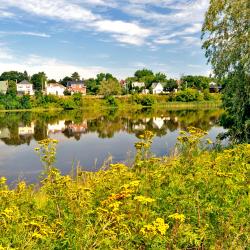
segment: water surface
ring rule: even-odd
[[[0,176],[6,176],[9,180],[24,179],[28,181],[36,181],[42,169],[39,159],[34,150],[37,145],[37,141],[47,138],[53,138],[59,141],[57,149],[57,161],[56,166],[64,173],[69,172],[73,166],[79,164],[88,170],[95,171],[102,165],[104,161],[111,162],[125,161],[132,162],[135,151],[133,145],[137,141],[139,136],[145,130],[153,131],[155,135],[152,146],[152,151],[155,155],[160,156],[168,154],[173,148],[176,143],[180,130],[184,130],[189,126],[194,126],[202,129],[208,132],[211,139],[215,141],[217,135],[225,130],[216,124],[223,110],[157,110],[157,111],[147,109],[140,111],[129,111],[109,110],[102,113],[98,112],[94,113],[83,111],[42,112],[42,113],[25,112],[13,113],[0,113]]]

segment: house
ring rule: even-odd
[[[164,92],[163,89],[163,85],[160,83],[153,83],[152,86],[152,93],[155,94],[159,94]]]
[[[145,88],[145,83],[143,82],[132,82],[132,88]]]
[[[212,93],[217,93],[221,91],[222,90],[222,86],[217,84],[218,83],[212,82],[210,82],[209,85],[209,92]]]
[[[48,83],[46,86],[46,90],[45,90],[47,95],[52,94],[50,95],[64,96],[64,92],[66,89],[67,88],[62,85],[58,83]]]
[[[20,95],[34,95],[33,84],[32,84],[26,80],[24,80],[16,84],[17,89],[17,93]]]
[[[77,93],[81,93],[82,95],[86,95],[86,87],[84,83],[84,81],[70,81],[68,82],[67,83],[67,90],[72,94]]]
[[[6,93],[8,89],[8,81],[0,81],[0,93],[5,94],[6,94]]]

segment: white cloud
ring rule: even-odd
[[[121,35],[111,37],[117,38],[118,41],[122,41],[124,43],[134,44],[138,45],[143,43],[146,38],[150,36],[152,30],[144,28],[137,24],[131,22],[127,22],[119,20],[110,20],[103,18],[98,14],[94,14],[91,10],[85,8],[78,4],[63,0],[45,0],[41,1],[33,0],[2,0],[5,7],[15,7],[21,9],[26,12],[30,14],[57,19],[70,22],[78,28],[87,29],[94,29],[100,32],[110,33],[111,35],[115,34],[119,34]],[[128,37],[137,41],[138,42],[130,42],[130,39],[127,39]],[[102,3],[102,1],[94,1],[97,3]],[[92,0],[87,1],[94,3]]]
[[[17,35],[32,36],[45,38],[49,38],[51,36],[45,33],[34,32],[20,31],[15,32],[7,31],[0,31],[0,35]]]
[[[11,18],[15,16],[12,12],[7,11],[3,10],[0,9],[0,19],[7,18]]]
[[[32,74],[43,71],[46,72],[47,76],[54,79],[58,80],[62,78],[67,75],[71,75],[73,72],[77,71],[82,77],[86,78],[95,77],[98,73],[107,71],[107,69],[102,67],[96,66],[87,66],[89,67],[84,66],[76,65],[69,63],[63,62],[54,58],[48,58],[42,57],[35,55],[30,55],[25,58],[20,58],[14,61],[0,61],[0,70],[1,70],[0,74],[5,71],[15,70],[23,72],[25,70],[27,70],[29,74]],[[1,49],[0,51],[0,59],[1,57]],[[10,59],[12,58],[7,58]]]

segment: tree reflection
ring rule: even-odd
[[[166,135],[169,131],[184,130],[191,126],[197,127],[207,131],[218,122],[219,118],[223,111],[218,109],[214,110],[157,110],[146,108],[147,109],[123,111],[125,110],[113,109],[107,110],[103,113],[89,113],[85,111],[78,110],[57,112],[46,112],[38,113],[32,112],[4,113],[0,113],[0,140],[8,145],[15,145],[28,144],[33,140],[38,141],[49,137],[54,133],[61,133],[67,138],[75,138],[75,140],[80,140],[82,136],[87,133],[97,133],[99,138],[112,138],[116,133],[123,132],[134,134],[138,137],[145,130],[150,130],[159,137]]]

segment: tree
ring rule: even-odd
[[[38,90],[43,90],[45,86],[45,81],[46,83],[47,78],[46,74],[43,72],[39,72],[39,73],[32,75],[31,80],[32,84],[33,82],[34,88],[34,89],[40,91]]]
[[[162,83],[167,81],[167,78],[165,74],[160,72],[159,72],[155,74],[155,78],[154,81],[157,82],[162,82]]]
[[[77,81],[81,80],[80,79],[80,76],[78,72],[74,72],[71,76],[72,80]]]
[[[250,53],[249,30],[249,0],[211,0],[209,8],[206,14],[202,30],[203,47],[206,51],[206,56],[213,67],[214,73],[220,80],[225,80],[227,83],[223,92],[223,104],[226,111],[227,117],[223,119],[230,129],[229,130],[232,139],[239,142],[250,141],[250,71]]]
[[[138,78],[138,80],[146,76],[146,77],[150,76],[154,76],[154,75],[153,71],[145,68],[141,70],[137,70],[134,75],[134,76]]]
[[[61,80],[60,79],[60,83],[64,86],[68,86],[67,85],[68,82],[74,80],[70,77],[67,76],[65,77]]]
[[[178,86],[177,81],[174,79],[170,79],[168,80],[167,80],[165,85],[164,86],[164,91],[168,91],[170,92],[175,91],[173,90],[178,88]]]
[[[54,79],[50,79],[49,78],[48,83],[56,83],[58,82]]]
[[[17,91],[16,82],[12,80],[11,79],[8,83],[8,88],[6,94],[10,96],[15,97],[17,95]]]
[[[0,77],[0,80],[4,80],[15,81],[20,82],[24,80],[28,80],[28,75],[26,71],[24,73],[16,71],[9,71],[7,72],[3,72]]]
[[[198,76],[188,75],[186,76],[182,76],[181,79],[183,89],[188,88],[195,88],[199,90],[209,89],[209,83],[213,81],[215,81],[215,79],[204,76]]]
[[[99,89],[99,93],[100,95],[104,95],[104,97],[112,96],[113,95],[117,95],[121,94],[122,90],[121,86],[117,80],[115,79],[110,78],[106,80],[104,80],[102,81]]]

